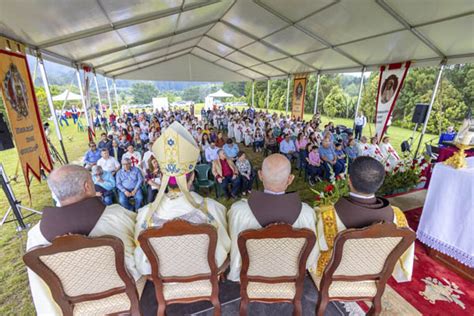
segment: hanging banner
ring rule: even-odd
[[[307,74],[300,74],[294,76],[294,83],[292,99],[292,107],[291,116],[296,119],[300,118],[303,119],[304,111],[304,104],[306,88],[307,78]]]
[[[14,41],[0,37],[0,88],[7,115],[8,115],[14,141],[18,152],[21,165],[26,184],[29,191],[30,179],[30,174],[41,182],[41,168],[50,173],[53,167],[51,160],[35,94],[23,45]]]
[[[395,104],[409,68],[411,62],[409,61],[404,63],[398,63],[381,66],[378,87],[378,92],[376,102],[376,136],[379,144],[384,134]]]

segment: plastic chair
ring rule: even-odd
[[[200,164],[196,165],[195,170],[197,175],[197,179],[195,181],[195,187],[196,187],[198,191],[202,188],[206,188],[210,193],[211,188],[216,186],[216,182],[214,181],[209,179],[209,172],[211,167],[207,164]],[[216,198],[218,197],[217,188],[216,191]]]

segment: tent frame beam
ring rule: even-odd
[[[305,28],[298,24],[297,24],[300,20],[296,22],[291,21],[290,19],[276,11],[272,8],[258,0],[253,0],[256,4],[268,12],[281,19],[292,26],[326,46],[354,62],[359,65],[363,66],[363,63],[358,60],[349,54],[348,54],[327,41],[311,32]],[[310,17],[317,13],[322,11],[321,9],[305,17],[306,18]],[[335,4],[339,2],[339,0],[333,3]],[[327,6],[322,9],[325,9],[329,6]]]
[[[132,48],[140,46],[154,42],[171,37],[175,35],[179,35],[184,33],[215,24],[219,20],[215,20],[207,22],[191,27],[185,28],[179,31],[176,31],[145,40],[129,44],[121,47],[115,48],[85,56],[78,58],[77,61],[80,62],[91,60],[96,58],[115,53]]]
[[[59,38],[41,43],[37,47],[41,49],[66,43],[98,35],[128,27],[152,21],[200,8],[212,5],[221,2],[218,0],[210,0],[194,4],[184,7],[182,5],[169,9],[157,11],[113,23],[81,31]],[[99,6],[103,9],[99,2],[97,1]]]
[[[287,73],[286,71],[263,60],[250,54],[249,54],[240,48],[235,47],[221,41],[220,40],[208,35],[204,35],[210,39],[215,41],[222,45],[224,45],[234,50],[228,54],[224,56],[220,56],[218,55],[220,58],[237,64],[237,63],[231,60],[227,59],[228,56],[236,52],[238,52],[246,56],[256,60],[262,64],[264,64],[285,74]],[[253,71],[257,72],[259,72],[254,70],[244,66],[244,68],[247,68]],[[262,74],[263,76],[268,77],[270,77],[269,76]],[[255,66],[260,64],[256,64],[252,66]],[[198,47],[201,48],[203,47]]]
[[[359,90],[358,97],[356,105],[356,107],[354,115],[354,129],[355,127],[355,119],[356,119],[359,112],[362,95],[363,90],[364,86],[364,74],[366,69],[364,66],[361,71],[361,76]],[[370,122],[369,123],[370,125]]]
[[[219,67],[231,72],[235,73],[241,76],[250,79],[248,80],[253,80],[252,78],[246,75],[245,75],[233,70],[219,64],[215,64],[215,63],[206,59],[191,52],[190,55],[191,55],[204,61],[212,64]]]
[[[440,57],[442,58],[446,57],[442,51],[420,32],[412,26],[401,16],[388,4],[383,0],[376,0],[375,2],[384,10],[391,16],[405,27],[405,29],[409,31],[422,42],[426,45]]]
[[[132,59],[149,54],[162,50],[169,49],[177,45],[185,43],[189,41],[195,40],[202,37],[202,35],[198,35],[191,38],[183,40],[164,46],[150,50],[145,51],[141,53],[128,56],[122,58],[118,58],[114,60],[97,65],[95,68],[100,68],[108,66],[121,62]],[[171,52],[174,53],[176,52]]]
[[[254,70],[237,62],[227,59],[205,48],[197,46],[197,48],[198,48],[204,51],[217,57],[219,57],[220,58],[213,62],[209,61],[210,62],[214,64],[216,64],[216,62],[220,60],[224,60],[230,62],[239,66],[243,68],[238,70],[246,69],[252,71],[261,75],[265,78],[270,78],[270,77],[256,70]],[[235,72],[237,71],[231,70]],[[219,42],[219,43],[223,44],[220,42]]]

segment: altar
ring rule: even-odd
[[[433,250],[434,253],[442,254],[446,257],[442,261],[447,261],[451,258],[455,259],[454,265],[459,268],[468,268],[462,270],[466,273],[470,273],[474,267],[474,236],[473,232],[474,222],[474,156],[467,159],[468,167],[463,169],[456,169],[441,163],[435,165],[420,221],[419,227],[417,231],[417,238],[423,243]],[[444,262],[452,267],[452,262]],[[438,254],[439,259],[444,256]]]

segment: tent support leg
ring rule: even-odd
[[[113,87],[114,91],[115,101],[117,108],[119,108],[118,97],[116,83],[115,79],[113,79]]]
[[[53,118],[55,129],[64,157],[65,162],[68,163],[68,159],[66,151],[64,146],[61,132],[59,126],[58,120],[54,106],[50,90],[46,71],[45,70],[44,62],[39,51],[37,51],[37,56],[41,74],[44,87],[46,93],[47,99],[51,114]],[[62,115],[62,110],[61,113]]]
[[[253,79],[252,84],[252,95],[251,100],[252,108],[254,108],[254,94],[255,86],[255,82]]]
[[[84,94],[84,92],[80,75],[80,71],[78,66],[76,66],[76,75],[80,92],[82,102],[87,125],[89,138],[91,137],[92,125],[89,115],[89,109],[87,105],[88,102],[86,100]],[[90,141],[92,140],[91,138]]]
[[[269,106],[270,92],[270,79],[268,79],[267,82],[267,86],[266,101],[266,107],[268,110]]]
[[[320,78],[320,74],[318,71],[317,76],[316,89],[315,94],[314,105],[314,109],[313,114],[316,114],[317,112],[318,97],[319,93]]]
[[[290,84],[290,75],[288,75],[287,82],[287,86],[286,103],[286,109],[285,113],[286,115],[288,114],[289,104]]]
[[[111,96],[109,86],[107,77],[104,77],[105,81],[107,94],[109,106],[110,111],[113,112],[112,104],[111,100]]]
[[[442,76],[445,66],[445,61],[443,61],[439,69],[438,74],[434,88],[431,99],[426,117],[424,123],[420,137],[414,156],[414,159],[416,159],[425,133],[426,131],[427,124],[429,120],[431,112],[433,106],[435,101]]]
[[[354,129],[355,127],[355,119],[357,116],[359,111],[362,94],[363,90],[364,82],[364,73],[366,68],[364,67],[363,67],[361,72],[361,76],[359,90],[358,97],[356,105],[356,107],[354,115]],[[369,124],[371,123],[369,122],[368,122]]]
[[[94,69],[94,79],[96,90],[98,101],[100,108],[102,105],[101,97],[100,95],[100,91],[97,79],[97,76]]]

